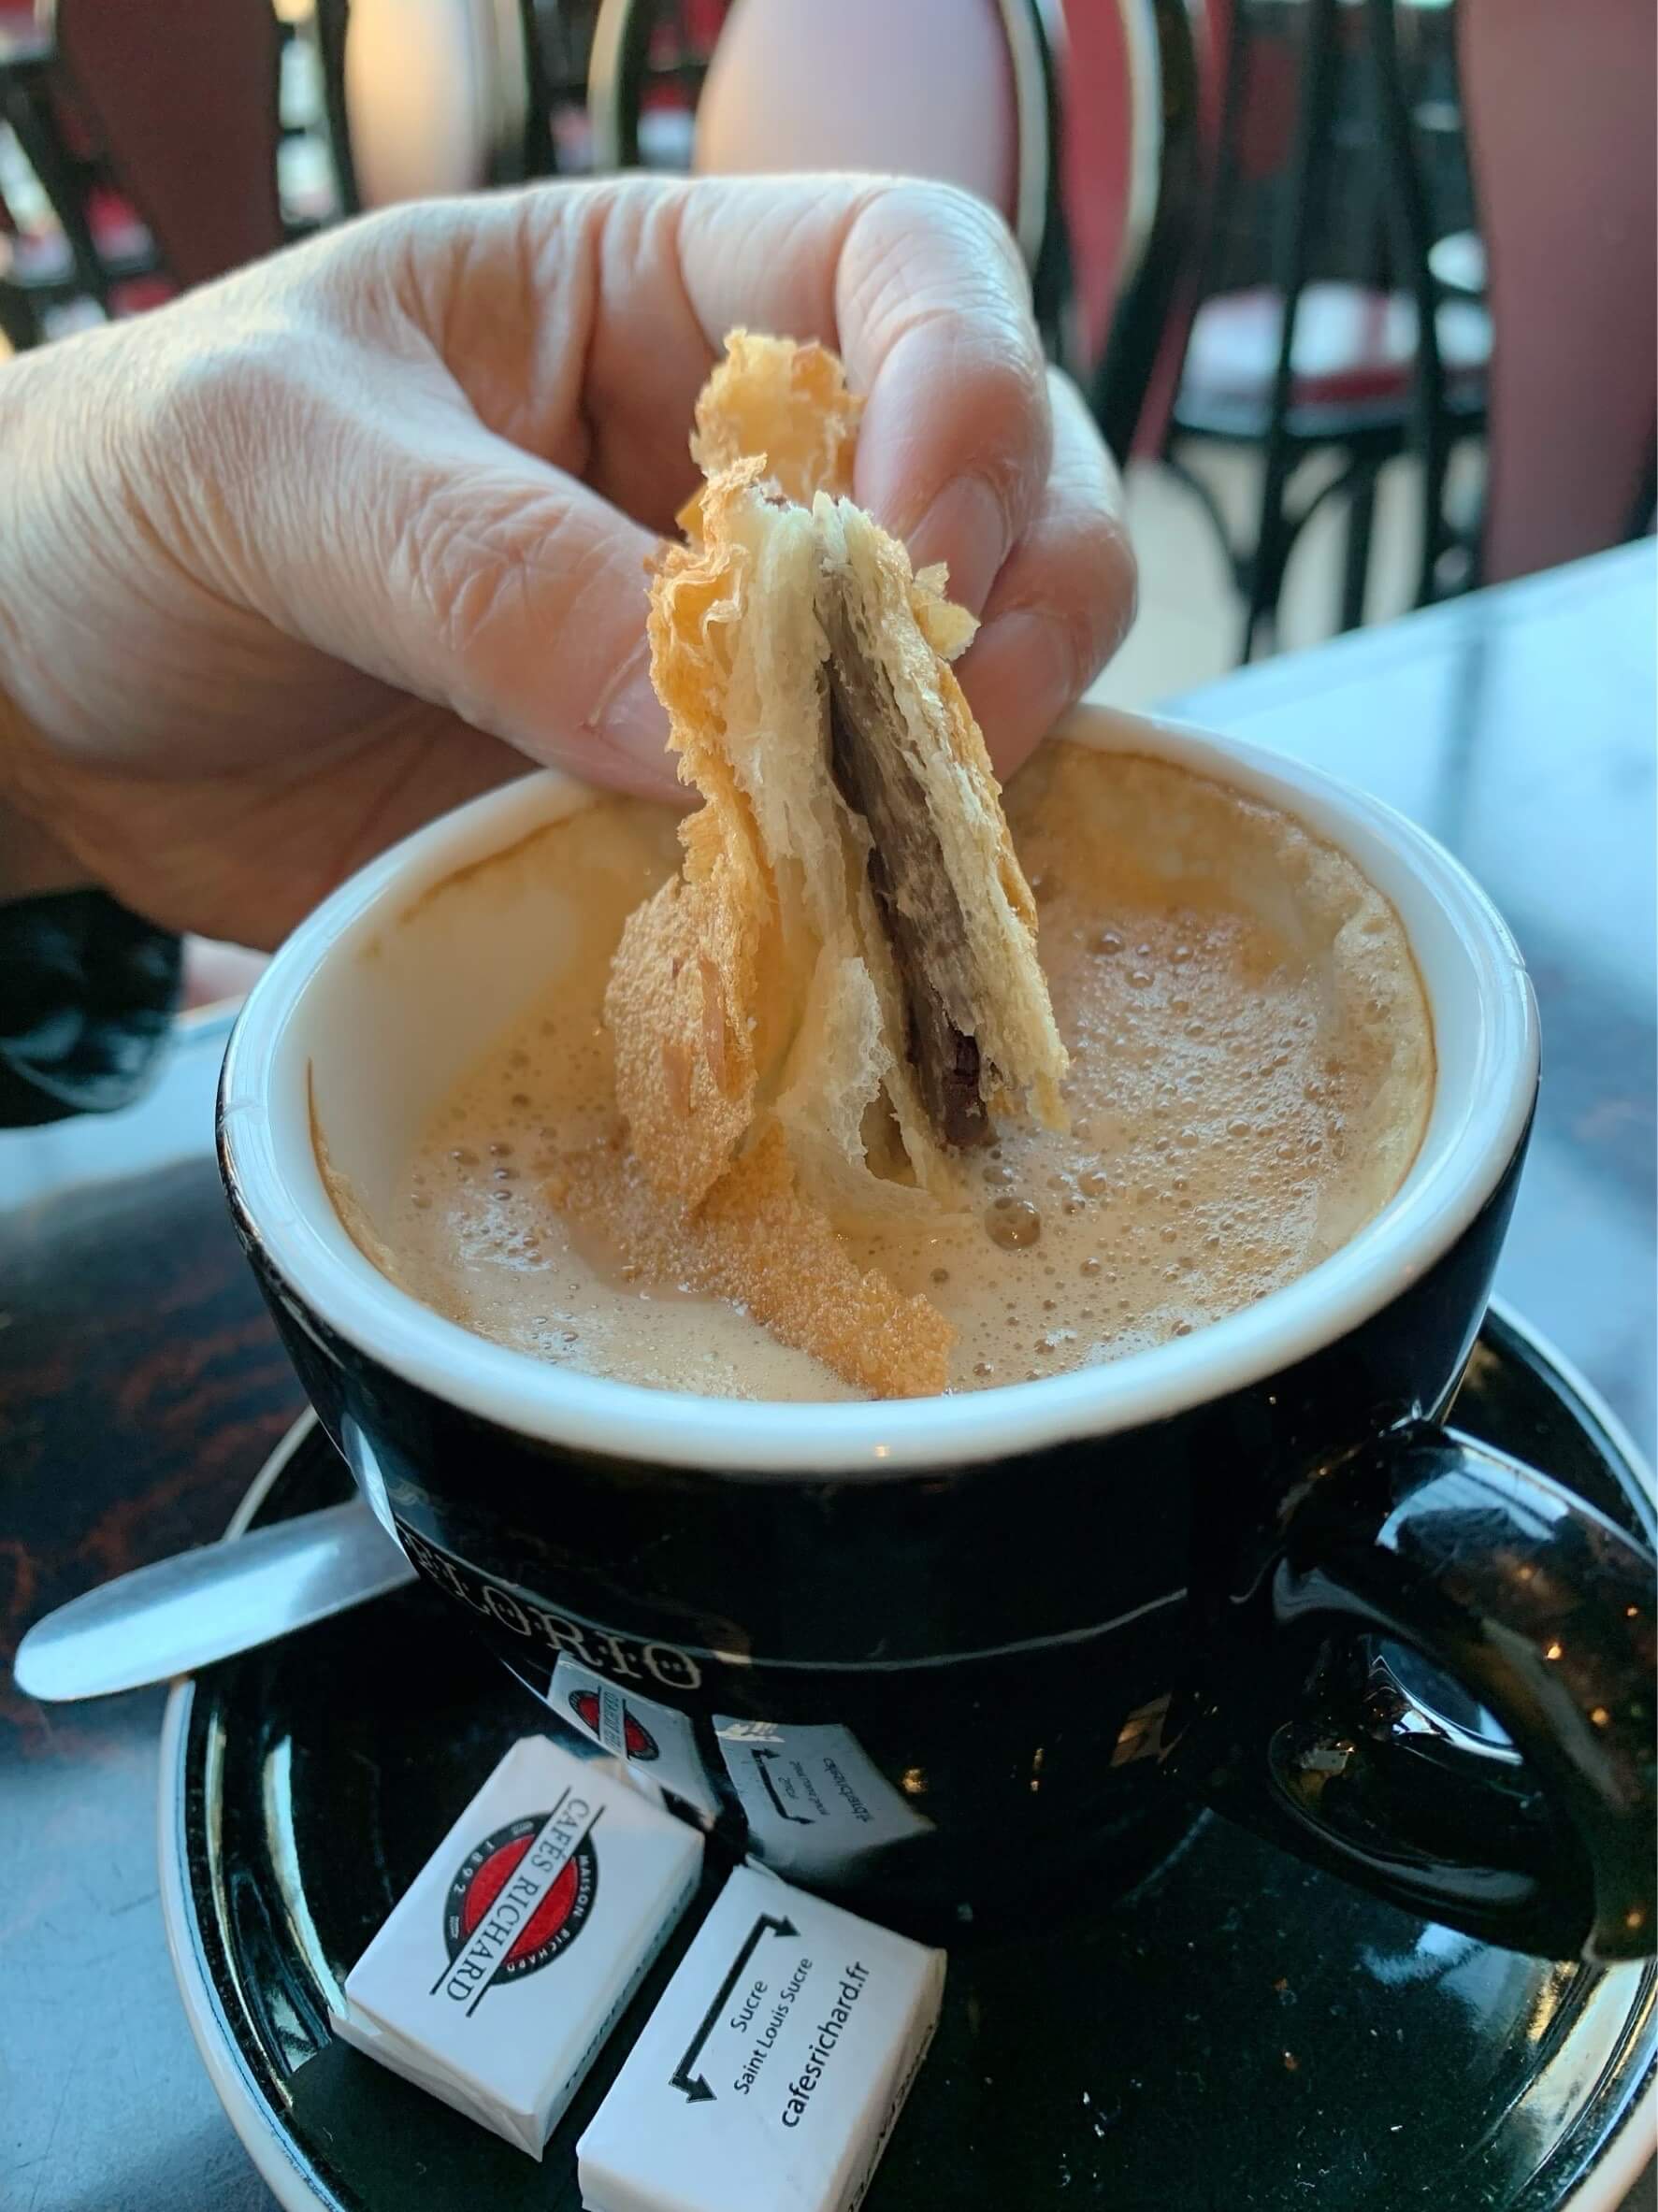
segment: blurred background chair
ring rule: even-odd
[[[63,98],[73,102],[84,122],[87,141],[64,173],[63,199],[51,194],[68,232],[78,208],[101,254],[119,260],[119,235],[98,216],[97,193],[120,190],[154,242],[160,270],[177,287],[188,288],[277,249],[286,238],[277,189],[278,97],[281,31],[268,0],[58,0],[41,15],[54,44]],[[24,150],[38,169],[35,148],[25,141]]]
[[[1001,208],[1022,248],[1047,350],[1077,376],[1129,472],[1131,516],[1145,551],[1145,613],[1125,659],[1148,694],[1220,671],[1233,639],[1247,655],[1609,542],[1651,523],[1653,461],[1653,15],[1628,0],[0,0],[0,334],[13,348],[145,304],[364,205],[633,165],[666,170],[904,169],[949,179]]]
[[[586,94],[590,165],[597,173],[633,167],[683,170],[691,168],[698,108],[713,53],[732,11],[728,0],[644,0],[638,6],[600,0],[589,49]],[[816,52],[822,43],[813,36],[807,50]],[[796,15],[797,33],[808,25]]]
[[[688,40],[670,29],[683,11],[666,0],[603,0],[595,36],[588,88],[595,166],[625,166],[642,155],[656,87],[666,81],[680,96],[678,141],[657,128],[656,147],[701,173],[776,173],[818,167],[916,174],[962,186],[1001,209],[1031,273],[1036,319],[1051,354],[1084,377],[1113,444],[1126,451],[1144,405],[1197,204],[1200,177],[1198,30],[1186,0],[1086,0],[1072,12],[1016,0],[840,0],[830,15],[815,0],[733,0],[711,50],[680,62]],[[1067,188],[1078,183],[1071,204],[1087,209],[1087,266],[1096,299],[1111,299],[1091,338],[1077,314]],[[1072,22],[1083,25],[1089,65],[1085,96],[1066,100]],[[949,98],[939,97],[940,73],[948,72]]]
[[[1123,700],[1168,696],[1245,656],[1604,546],[1651,524],[1654,409],[1653,10],[1639,0],[0,0],[0,338],[14,350],[146,305],[364,206],[620,166],[730,172],[835,166],[919,172],[952,180],[1000,207],[1022,249],[1047,350],[1077,377],[1128,475],[1131,521],[1143,554],[1142,616],[1111,678]],[[197,949],[197,989],[230,988],[223,948]]]
[[[1107,444],[1124,463],[1145,444],[1175,374],[1204,197],[1212,176],[1216,49],[1212,25],[1199,0],[1159,0],[1102,9],[1072,0],[1063,48],[1068,92],[1061,106],[1062,213],[1067,208],[1073,352]]]
[[[1052,351],[1061,351],[1069,281],[1059,178],[1059,114],[1053,57],[1046,27],[1034,0],[915,0],[900,12],[876,0],[842,0],[833,41],[824,39],[812,0],[735,0],[712,55],[694,119],[693,166],[701,173],[771,173],[836,167],[878,172],[901,169],[959,185],[1000,209],[1009,222],[1031,277],[1037,320]],[[599,21],[617,23],[620,67],[607,74],[595,66],[590,86],[596,157],[613,151],[634,103],[627,65],[644,47],[638,27],[650,11],[640,0],[609,0]],[[945,101],[925,96],[945,54],[957,96]]]
[[[159,294],[157,258],[152,239],[129,201],[116,187],[73,86],[66,79],[50,22],[30,8],[11,6],[0,17],[0,115],[4,116],[6,163],[0,180],[4,238],[3,322],[8,342],[16,349],[36,344],[85,316],[123,310],[134,300],[133,287],[147,287],[150,298]]]
[[[1326,506],[1345,509],[1337,623],[1353,628],[1364,618],[1379,473],[1412,450],[1423,473],[1412,603],[1435,596],[1447,546],[1441,499],[1451,447],[1482,432],[1491,328],[1483,303],[1442,289],[1427,263],[1435,235],[1420,137],[1424,115],[1439,118],[1419,87],[1426,73],[1420,52],[1404,68],[1394,24],[1406,13],[1390,0],[1346,7],[1339,0],[1296,0],[1296,6],[1228,6],[1211,17],[1225,59],[1211,206],[1181,367],[1158,451],[1203,504],[1225,550],[1242,608],[1241,657],[1274,633],[1290,558],[1304,529]],[[1232,524],[1195,456],[1211,444],[1243,449],[1259,457],[1250,522]]]
[[[1489,477],[1482,575],[1497,582],[1585,554],[1651,526],[1658,253],[1654,187],[1658,152],[1653,88],[1658,72],[1658,15],[1637,0],[1458,0],[1458,26],[1471,156],[1494,328]]]

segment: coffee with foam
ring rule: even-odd
[[[1065,1134],[1008,1123],[990,1150],[967,1156],[962,1198],[916,1221],[844,1232],[857,1260],[934,1304],[956,1329],[948,1386],[956,1391],[1036,1378],[1121,1357],[1191,1332],[1305,1273],[1351,1238],[1394,1195],[1416,1156],[1433,1098],[1434,1058],[1429,1014],[1401,922],[1353,863],[1280,811],[1165,762],[1057,741],[1045,747],[1008,789],[1007,818],[1039,903],[1041,953],[1070,1060]],[[603,799],[545,835],[540,864],[558,871],[584,922],[539,998],[440,1106],[381,1220],[368,1221],[348,1192],[336,1192],[356,1240],[402,1287],[458,1323],[512,1348],[618,1380],[709,1395],[825,1400],[856,1395],[815,1358],[778,1343],[737,1306],[642,1281],[585,1228],[578,1240],[547,1187],[560,1159],[614,1128],[614,1071],[601,1010],[611,951],[642,887],[668,876],[678,855],[670,821],[637,802]]]

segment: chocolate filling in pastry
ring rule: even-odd
[[[902,721],[885,671],[860,649],[841,581],[827,574],[818,597],[829,646],[827,689],[831,767],[836,785],[848,806],[864,820],[871,837],[868,876],[900,982],[907,1020],[906,1048],[926,1113],[940,1142],[957,1150],[984,1145],[994,1134],[983,1094],[984,1070],[977,1040],[953,1018],[951,1008],[972,1003],[963,916],[928,814],[925,792],[905,756]]]

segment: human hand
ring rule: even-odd
[[[268,946],[354,867],[432,815],[541,761],[624,789],[679,797],[644,644],[645,561],[695,481],[686,444],[696,395],[733,323],[834,343],[866,400],[856,496],[908,543],[917,565],[946,560],[953,596],[985,617],[960,674],[1000,768],[1016,767],[1119,642],[1132,611],[1133,576],[1112,467],[1075,393],[1044,369],[1015,252],[996,217],[963,194],[930,185],[830,179],[611,182],[411,206],[344,227],[144,317],[23,356],[0,371],[0,801],[49,831],[80,867],[136,910],[168,926]]]

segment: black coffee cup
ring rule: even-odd
[[[572,917],[534,837],[592,798],[565,778],[533,777],[432,826],[354,878],[295,934],[251,998],[227,1053],[219,1110],[222,1167],[238,1229],[311,1399],[369,1501],[420,1570],[555,1713],[731,1846],[894,1923],[936,1935],[1132,1882],[1203,1801],[1357,1884],[1478,1937],[1550,1956],[1633,1957],[1654,1949],[1653,1557],[1560,1484],[1440,1426],[1478,1330],[1522,1161],[1538,1074],[1535,1005],[1515,946],[1492,906],[1445,851],[1400,816],[1307,767],[1174,727],[1083,709],[1064,733],[1086,743],[1166,757],[1280,806],[1348,853],[1398,910],[1427,990],[1439,1061],[1429,1130],[1400,1192],[1348,1244],[1300,1280],[1206,1329],[1103,1368],[959,1397],[865,1404],[749,1404],[638,1389],[541,1363],[468,1334],[394,1287],[341,1228],[319,1169],[316,1142],[372,1205],[436,1102],[544,981]]]

